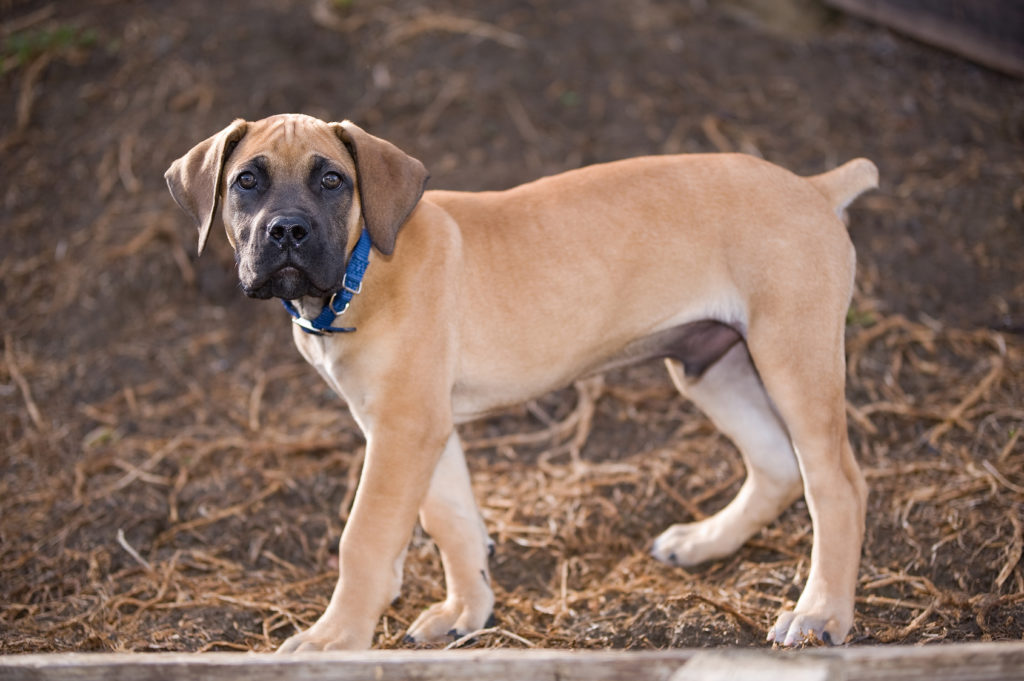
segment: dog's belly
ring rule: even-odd
[[[687,377],[698,378],[742,338],[741,333],[731,326],[714,320],[700,320],[671,327],[631,342],[619,352],[585,373],[590,375],[651,359],[662,358],[671,358],[682,362]]]
[[[712,365],[737,343],[743,340],[742,333],[732,326],[715,320],[707,319],[680,324],[631,341],[587,366],[565,374],[565,367],[552,367],[547,375],[528,380],[502,382],[494,379],[498,374],[458,382],[453,389],[453,410],[455,421],[461,423],[478,418],[563,386],[572,380],[651,359],[670,358],[682,362],[687,377],[698,378]]]

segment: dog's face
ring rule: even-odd
[[[204,246],[218,206],[223,206],[222,214],[228,238],[234,248],[241,285],[247,295],[259,298],[277,297],[292,300],[307,296],[327,297],[341,287],[347,255],[357,239],[361,218],[377,250],[386,255],[393,251],[399,229],[420,198],[428,175],[421,163],[385,141],[368,134],[350,123],[329,123],[298,114],[285,114],[253,122],[238,120],[176,161],[165,174],[173,197],[198,222],[200,253]]]
[[[307,295],[327,297],[341,286],[349,235],[357,229],[359,203],[355,191],[356,164],[336,134],[325,124],[314,119],[278,117],[253,125],[232,152],[224,169],[221,184],[224,223],[235,253],[242,290],[251,297],[297,299]]]

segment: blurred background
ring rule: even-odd
[[[346,516],[362,451],[362,439],[340,402],[299,359],[281,306],[240,295],[228,246],[217,225],[204,259],[196,259],[194,228],[168,195],[162,175],[171,161],[233,120],[290,111],[355,122],[426,163],[432,188],[495,190],[578,166],[644,154],[741,151],[810,175],[862,155],[879,165],[882,186],[850,208],[850,233],[859,253],[857,293],[849,317],[851,435],[874,488],[855,639],[866,643],[1024,637],[1021,516],[1024,502],[1022,339],[1024,328],[1024,12],[1016,2],[665,0],[438,0],[321,0],[0,2],[0,338],[0,651],[271,648],[322,610],[334,579],[333,551]],[[809,555],[810,527],[802,501],[734,558],[692,572],[665,568],[645,558],[646,542],[672,522],[703,516],[727,502],[743,475],[733,447],[674,393],[657,365],[644,365],[562,391],[463,431],[484,515],[500,544],[494,566],[500,628],[541,646],[757,645],[777,608],[798,595]],[[442,592],[439,564],[428,539],[416,535],[404,597],[382,620],[378,645],[399,645],[403,627]],[[477,645],[522,645],[497,631]]]

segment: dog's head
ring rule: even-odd
[[[175,201],[196,221],[199,231],[198,251],[202,252],[219,206],[236,259],[242,288],[249,297],[296,299],[306,296],[329,296],[340,288],[347,258],[364,223],[375,249],[386,255],[392,254],[400,228],[421,197],[428,175],[423,165],[388,142],[371,135],[349,122],[330,123],[299,114],[285,114],[250,123],[240,119],[201,143],[173,163],[164,175]]]

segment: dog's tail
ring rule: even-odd
[[[807,178],[829,201],[839,217],[843,218],[845,208],[862,193],[870,189],[877,188],[879,175],[876,165],[866,158],[857,158],[827,172]]]

